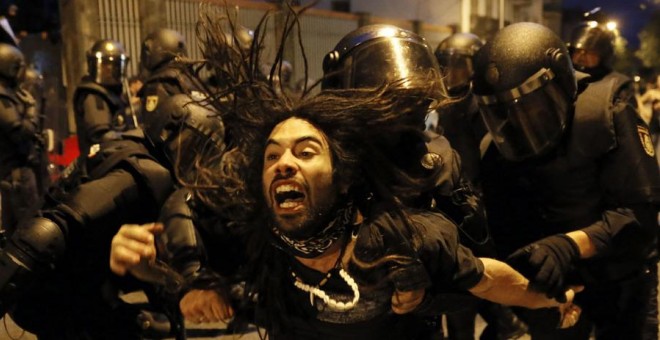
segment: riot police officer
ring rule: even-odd
[[[18,87],[24,76],[25,69],[24,56],[16,47],[8,44],[0,44],[0,101],[2,105],[0,109],[0,127],[3,131],[0,135],[0,186],[2,205],[1,213],[2,217],[2,228],[10,233],[15,229],[19,221],[30,216],[38,206],[39,200],[36,178],[33,166],[37,161],[36,146],[42,141],[37,132],[38,118],[35,106],[36,102],[28,92]]]
[[[143,86],[139,93],[143,103],[141,112],[143,116],[147,115],[152,112],[167,98],[176,94],[201,95],[203,92],[202,87],[193,75],[192,65],[183,60],[187,54],[186,42],[183,36],[175,30],[163,28],[150,33],[142,43],[141,56],[141,67],[146,74]]]
[[[435,51],[435,55],[443,72],[444,80],[448,93],[454,100],[449,104],[437,109],[438,121],[436,131],[446,137],[461,157],[462,167],[467,177],[472,181],[477,177],[479,157],[478,146],[485,133],[485,128],[478,113],[478,106],[471,92],[471,82],[474,71],[473,60],[474,55],[483,45],[482,41],[476,35],[469,33],[457,33],[448,37],[439,43]],[[473,129],[474,126],[481,126],[483,129]],[[467,131],[475,131],[475,133],[464,133]]]
[[[81,156],[65,173],[64,177],[36,218],[28,219],[20,230],[8,241],[8,245],[0,254],[3,274],[0,280],[0,312],[12,311],[12,317],[24,328],[41,336],[61,339],[87,337],[97,339],[139,338],[141,329],[136,320],[139,311],[120,302],[114,294],[117,287],[135,287],[135,282],[128,286],[110,277],[108,268],[110,241],[122,224],[133,223],[138,224],[156,220],[162,205],[175,188],[175,174],[185,174],[179,180],[190,181],[192,163],[188,157],[194,157],[202,145],[211,154],[224,149],[224,128],[214,111],[196,104],[182,105],[179,97],[172,97],[173,105],[163,105],[172,119],[146,123],[146,139],[140,130],[132,130],[124,133],[121,139],[101,144],[98,152],[88,157]],[[80,177],[80,162],[85,162],[86,176]]]
[[[102,39],[95,42],[86,55],[87,60],[88,72],[74,92],[73,101],[80,155],[88,155],[92,146],[106,141],[119,139],[121,132],[128,130],[131,126],[125,114],[126,104],[121,98],[123,90],[123,80],[126,75],[126,71],[129,58],[120,42],[106,39]]]
[[[439,43],[435,51],[435,55],[443,72],[444,80],[448,93],[453,99],[450,103],[439,108],[433,112],[438,115],[437,131],[445,136],[461,158],[461,165],[466,177],[474,184],[478,177],[481,141],[486,137],[486,129],[481,118],[476,100],[472,93],[472,80],[474,73],[474,55],[484,45],[479,37],[470,33],[457,33],[448,37]],[[447,330],[451,339],[472,339],[477,311],[488,324],[482,333],[481,339],[518,338],[528,331],[526,325],[518,319],[512,311],[507,307],[485,301],[481,301],[476,309],[447,314]],[[480,255],[496,256],[493,252]]]
[[[487,229],[478,197],[462,171],[459,157],[446,138],[431,131],[422,132],[425,117],[433,100],[443,101],[447,93],[442,83],[435,91],[427,91],[433,79],[439,79],[440,71],[437,61],[424,38],[412,32],[390,25],[367,25],[347,34],[324,59],[324,78],[322,84],[323,89],[360,88],[376,88],[390,82],[399,82],[394,91],[400,91],[398,107],[400,114],[409,115],[411,120],[420,129],[398,136],[383,132],[383,140],[373,141],[381,146],[385,155],[392,158],[409,176],[417,178],[433,177],[426,192],[411,199],[409,204],[424,207],[434,207],[446,213],[459,224],[461,231],[461,242],[483,254],[491,249]],[[471,304],[464,303],[446,311],[455,312]],[[401,51],[406,51],[405,56],[393,57]]]
[[[595,21],[589,21],[578,25],[571,31],[571,39],[567,46],[574,66],[576,70],[586,73],[590,76],[589,82],[594,82],[602,80],[609,81],[613,79],[616,83],[617,88],[615,91],[616,95],[613,99],[630,101],[634,102],[633,98],[634,92],[632,81],[628,76],[613,70],[612,65],[615,59],[614,52],[614,44],[616,37],[616,33]]]
[[[44,144],[48,144],[48,140],[49,130],[45,128],[46,115],[45,110],[44,79],[40,71],[32,66],[27,66],[25,73],[25,79],[19,86],[29,93],[35,100],[35,110],[38,116],[37,133],[44,137]],[[37,145],[36,160],[34,167],[37,183],[38,193],[39,197],[43,197],[51,182],[48,167],[49,162],[47,150],[49,145]]]
[[[482,116],[493,139],[481,162],[481,182],[491,231],[500,256],[509,256],[507,261],[529,278],[535,288],[552,296],[569,284],[585,285],[585,289],[574,301],[585,310],[578,324],[567,330],[556,329],[558,319],[548,312],[524,310],[519,315],[528,323],[533,339],[588,339],[593,326],[598,339],[641,339],[644,320],[650,292],[648,260],[655,248],[660,182],[648,130],[631,105],[612,105],[616,81],[578,84],[565,44],[549,28],[533,23],[516,23],[501,30],[476,53],[473,90],[478,99]]]

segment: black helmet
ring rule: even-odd
[[[566,127],[571,107],[577,92],[577,83],[565,43],[547,27],[533,23],[516,23],[502,29],[478,51],[475,60],[475,73],[473,81],[473,92],[477,97],[482,115],[486,124],[503,156],[510,160],[520,160],[546,153],[557,145]]]
[[[572,30],[570,42],[568,44],[569,51],[573,57],[575,68],[581,71],[591,74],[590,70],[599,67],[610,69],[614,56],[614,42],[616,37],[615,33],[604,26],[594,21],[590,21],[579,25]],[[576,53],[589,53],[589,52],[597,54],[599,61],[597,65],[587,65],[583,63],[577,58]]]
[[[23,54],[19,49],[12,45],[4,43],[0,43],[0,77],[4,78],[8,82],[10,86],[16,86],[23,79],[26,67]]]
[[[435,51],[435,55],[443,72],[445,86],[451,95],[464,95],[469,88],[472,77],[474,73],[473,59],[476,52],[483,46],[483,42],[476,35],[469,33],[457,33],[452,35],[440,42]]]
[[[377,87],[391,81],[405,79],[403,86],[407,88],[426,87],[430,72],[439,72],[437,61],[433,55],[425,39],[413,32],[390,25],[377,24],[364,26],[349,33],[335,46],[334,50],[325,55],[323,62],[324,78],[322,82],[322,89]]]
[[[142,43],[141,58],[141,66],[149,71],[153,71],[163,64],[180,56],[187,56],[185,38],[177,31],[169,29],[159,29],[149,34]]]
[[[107,86],[117,86],[122,84],[122,80],[126,73],[127,66],[129,59],[122,44],[117,41],[107,39],[103,39],[95,42],[91,49],[87,52],[88,72],[96,83]]]
[[[220,154],[225,150],[225,130],[223,122],[216,112],[194,100],[186,94],[177,94],[168,98],[154,111],[143,117],[143,129],[146,136],[155,148],[162,151],[172,166],[177,162],[184,167],[191,167],[197,154],[210,152]],[[185,175],[184,171],[179,173]]]

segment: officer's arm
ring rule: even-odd
[[[7,246],[0,251],[0,316],[4,314],[21,295],[45,272],[54,267],[67,248],[76,247],[75,240],[79,240],[82,233],[94,232],[95,222],[103,218],[113,219],[120,215],[119,211],[129,206],[138,204],[139,197],[133,176],[125,171],[115,171],[101,179],[83,184],[75,191],[55,201],[50,201],[40,212],[41,216],[24,221],[7,242]]]
[[[605,155],[601,162],[602,166],[600,183],[604,194],[604,202],[608,209],[603,212],[601,220],[583,229],[588,236],[596,255],[616,255],[643,259],[647,257],[654,244],[658,232],[657,217],[660,200],[660,176],[653,145],[646,125],[630,106],[622,104],[614,112],[613,123],[616,134],[616,147]]]
[[[0,98],[0,128],[3,134],[9,137],[13,142],[17,144],[27,139],[33,138],[37,130],[37,117],[33,114],[22,114],[15,105],[8,98]]]

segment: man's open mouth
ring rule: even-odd
[[[279,208],[286,209],[292,209],[297,207],[301,205],[305,198],[305,195],[302,188],[298,185],[290,183],[285,183],[275,187],[275,193],[274,198],[276,203]]]

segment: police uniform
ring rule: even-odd
[[[85,77],[82,83],[77,87],[73,97],[74,108],[80,154],[84,156],[88,154],[92,145],[112,140],[116,140],[120,138],[120,132],[126,131],[128,127],[125,115],[126,104],[120,99],[121,87],[113,89],[100,85],[89,78]]]
[[[34,106],[34,100],[28,92],[21,90],[16,90],[0,85],[0,128],[2,132],[0,136],[0,188],[2,195],[2,228],[11,232],[14,230],[19,221],[32,215],[39,204],[39,198],[35,174],[33,169],[34,163],[38,161],[36,153],[36,146],[39,141],[37,137],[37,116]]]
[[[660,200],[660,181],[648,130],[631,106],[613,100],[618,85],[615,80],[592,83],[579,95],[569,131],[556,150],[538,159],[516,162],[506,161],[492,144],[482,162],[482,182],[489,221],[499,256],[507,256],[517,249],[547,236],[582,229],[592,238],[600,238],[607,246],[596,258],[580,261],[570,276],[573,284],[585,284],[585,291],[577,295],[575,303],[584,309],[580,323],[564,331],[556,329],[556,318],[548,317],[546,311],[524,311],[525,318],[533,327],[532,337],[555,339],[562,337],[587,338],[590,332],[589,321],[596,324],[596,338],[627,339],[640,338],[648,295],[650,288],[647,280],[649,259],[654,250],[657,231],[657,205]],[[590,234],[590,226],[601,224],[611,232],[607,236]]]
[[[8,252],[17,249],[27,254],[27,267],[40,278],[37,282],[24,281],[16,286],[25,293],[19,295],[12,312],[13,319],[22,327],[40,336],[64,339],[83,337],[98,339],[141,339],[137,318],[138,310],[120,302],[116,295],[116,287],[128,282],[115,282],[109,272],[110,241],[121,225],[127,223],[148,223],[157,219],[160,208],[168,196],[174,189],[174,183],[169,170],[155,161],[146,148],[140,131],[134,130],[121,139],[102,144],[99,151],[86,158],[82,156],[78,161],[86,161],[87,178],[79,169],[70,168],[65,173],[65,177],[58,183],[60,190],[53,190],[47,202],[41,210],[40,217],[29,220],[25,231],[11,240]],[[10,307],[13,297],[4,285],[3,289],[4,308]],[[36,236],[27,234],[33,230],[45,230]],[[24,250],[24,244],[32,244],[33,251]],[[126,287],[139,287],[133,282]],[[80,163],[74,162],[71,167],[76,167]]]
[[[192,72],[187,65],[182,64],[175,61],[171,61],[154,71],[145,82],[142,88],[138,94],[142,99],[142,106],[141,111],[146,115],[156,110],[159,104],[169,97],[178,94],[185,94],[197,97],[203,93],[201,87],[193,77]]]

